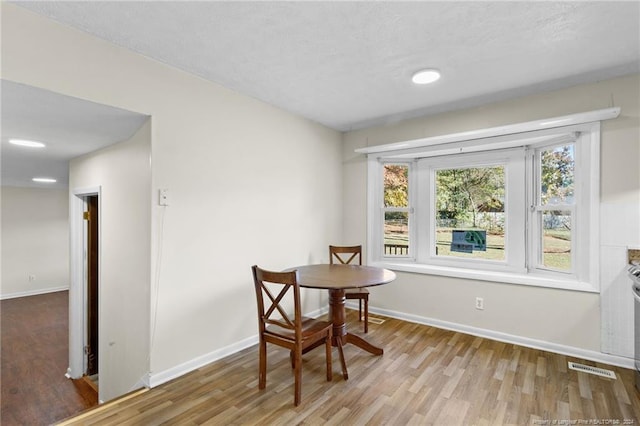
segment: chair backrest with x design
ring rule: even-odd
[[[326,367],[327,381],[332,381],[332,359],[331,355],[332,341],[332,323],[324,320],[308,318],[303,318],[301,313],[300,292],[296,271],[286,272],[277,272],[264,270],[254,265],[252,269],[257,300],[259,328],[259,375],[258,388],[263,390],[266,386],[267,354],[266,343],[272,343],[289,349],[294,371],[294,405],[299,405],[301,400],[302,352],[306,349],[310,350],[324,343],[326,354]],[[287,308],[291,309],[291,302],[287,299],[293,299],[293,315],[289,314]]]
[[[295,336],[300,336],[301,332],[301,319],[300,288],[297,282],[297,276],[295,271],[289,272],[273,272],[254,267],[254,281],[257,299],[259,326],[259,332],[264,333],[268,325],[273,325],[293,332]],[[293,305],[293,314],[287,311],[285,303],[290,305],[292,301]]]
[[[357,256],[357,264],[362,266],[362,248],[360,245],[356,246],[335,246],[329,245],[330,255],[330,264],[338,263],[343,264],[351,264]]]

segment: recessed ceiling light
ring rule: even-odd
[[[34,178],[32,179],[34,182],[47,183],[53,183],[57,182],[57,180],[53,178]]]
[[[440,78],[440,72],[434,69],[425,69],[415,73],[412,78],[413,83],[421,85],[432,83],[436,81]]]
[[[16,139],[10,139],[9,141],[10,143],[18,146],[34,148],[41,148],[45,147],[45,144],[41,142],[35,141]]]

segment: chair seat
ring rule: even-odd
[[[332,323],[327,321],[319,320],[307,317],[302,317],[302,338],[305,339],[310,336],[312,336],[328,328],[332,328]],[[276,325],[268,325],[265,330],[265,333],[270,334],[285,339],[295,341],[295,331],[280,327]]]
[[[302,352],[321,346],[325,346],[326,368],[326,381],[332,381],[332,351],[333,323],[326,321],[318,320],[302,316],[302,312],[300,296],[300,287],[297,281],[297,271],[279,272],[265,270],[253,265],[252,270],[258,313],[259,343],[259,366],[258,389],[265,389],[267,372],[267,343],[273,344],[289,349],[294,377],[294,405],[298,406],[301,401],[302,379]],[[347,370],[343,361],[343,374]],[[292,303],[293,312],[289,312]]]
[[[365,288],[355,288],[353,289],[347,289],[345,292],[345,296],[347,299],[354,298],[360,298],[365,297],[369,295],[369,291]]]

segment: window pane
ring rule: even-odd
[[[385,212],[384,229],[384,255],[408,255],[409,241],[408,212]]]
[[[389,164],[384,166],[384,203],[385,207],[408,207],[408,165],[393,165]]]
[[[488,167],[438,170],[436,174],[436,253],[439,256],[450,256],[494,260],[505,260],[505,169],[504,165]]]
[[[547,268],[564,271],[571,271],[571,259],[572,219],[570,211],[555,211],[547,210],[541,212],[543,233],[542,242],[542,265]]]
[[[541,151],[540,160],[540,175],[541,181],[540,196],[542,205],[555,204],[569,204],[573,203],[574,195],[574,172],[575,168],[574,145],[570,144]]]

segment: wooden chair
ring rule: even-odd
[[[357,259],[358,265],[362,265],[362,246],[335,246],[329,245],[330,257],[330,264],[334,264],[334,260],[339,262],[341,264],[351,264],[351,262]],[[359,313],[358,317],[359,321],[362,321],[363,301],[364,303],[364,332],[368,334],[368,306],[369,292],[366,288],[359,289],[347,289],[345,292],[345,299],[357,299],[359,302]]]
[[[311,346],[319,346],[324,342],[326,350],[326,373],[327,381],[332,381],[332,323],[301,316],[300,290],[296,272],[273,272],[261,269],[254,265],[252,269],[257,300],[259,332],[259,389],[266,388],[267,342],[289,349],[291,354],[295,380],[294,399],[294,404],[299,406],[301,399],[302,357],[302,351]],[[287,312],[283,304],[293,301],[293,316]]]

